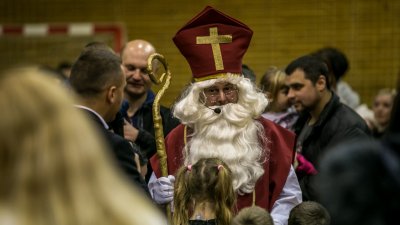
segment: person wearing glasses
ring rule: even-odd
[[[268,101],[263,93],[257,89],[254,83],[242,75],[242,58],[251,40],[252,30],[242,23],[210,7],[206,7],[203,11],[182,28],[176,35],[173,40],[190,65],[193,81],[173,107],[173,115],[180,120],[181,124],[169,133],[165,140],[167,157],[168,177],[161,177],[158,156],[150,158],[154,173],[149,182],[149,189],[155,201],[161,205],[173,201],[174,175],[179,167],[194,164],[202,158],[216,157],[224,161],[230,168],[232,172],[232,184],[238,197],[235,207],[237,211],[245,207],[257,205],[271,212],[275,224],[286,224],[291,209],[302,201],[300,188],[292,164],[294,156],[294,134],[278,125],[261,117]]]

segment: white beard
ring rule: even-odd
[[[261,124],[253,119],[247,114],[241,113],[245,109],[238,104],[227,104],[222,107],[222,112],[218,115],[208,108],[200,109],[205,112],[198,112],[202,115],[194,126],[194,132],[190,140],[185,148],[185,165],[194,164],[201,158],[208,158],[215,157],[221,159],[228,165],[232,172],[233,176],[233,188],[240,193],[250,193],[254,190],[256,181],[263,175],[264,171],[263,166],[265,153],[263,148],[263,144],[260,140],[259,136],[260,132],[263,133],[263,128]]]
[[[254,190],[256,181],[264,174],[263,164],[269,157],[269,149],[264,149],[265,143],[268,141],[265,136],[263,126],[255,119],[260,117],[267,105],[268,101],[263,93],[257,90],[251,81],[242,77],[230,76],[228,78],[216,79],[193,83],[185,92],[181,98],[174,106],[173,112],[175,117],[180,119],[181,123],[186,125],[193,129],[193,133],[190,134],[190,140],[184,148],[185,165],[193,164],[202,158],[218,157],[228,165],[232,172],[233,176],[233,186],[239,194],[250,193]],[[239,99],[237,103],[218,106],[221,110],[220,114],[215,113],[213,110],[205,106],[199,99],[203,89],[210,86],[219,81],[226,81],[238,86]]]

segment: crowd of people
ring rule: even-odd
[[[145,40],[138,39],[127,42],[118,54],[105,44],[98,42],[87,43],[73,64],[63,63],[55,71],[44,67],[14,68],[2,72],[0,76],[0,104],[3,114],[0,129],[0,224],[74,224],[78,225],[97,224],[245,225],[301,225],[396,224],[396,216],[400,211],[400,151],[400,128],[398,118],[400,99],[395,90],[384,88],[378,92],[370,109],[360,103],[359,96],[343,78],[350,66],[345,54],[336,48],[328,47],[319,49],[294,59],[281,69],[271,65],[256,85],[255,73],[241,61],[252,39],[253,32],[248,26],[212,7],[207,7],[176,32],[173,41],[190,66],[191,82],[171,108],[160,106],[160,113],[165,143],[166,165],[157,153],[156,128],[153,119],[153,105],[156,95],[151,89],[153,84],[146,63],[150,55],[157,52],[153,44]]]

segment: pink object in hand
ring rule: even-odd
[[[307,160],[304,156],[299,153],[296,154],[296,159],[298,163],[298,165],[296,169],[297,172],[300,172],[309,175],[316,175],[318,172],[315,168],[312,163]]]

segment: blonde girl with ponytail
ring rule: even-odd
[[[232,183],[232,174],[229,168],[222,160],[215,158],[203,158],[193,165],[184,166],[179,169],[176,176],[174,195],[174,206],[173,225],[230,225],[233,215],[233,206],[235,205],[236,197]]]

